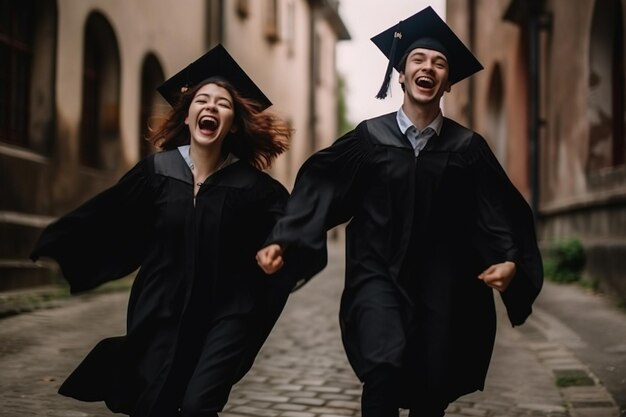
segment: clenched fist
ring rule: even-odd
[[[516,267],[515,263],[508,261],[492,265],[482,272],[478,277],[481,280],[488,286],[497,290],[500,292],[504,292],[507,288],[516,273]]]
[[[265,273],[269,275],[274,273],[281,269],[284,264],[283,257],[283,250],[280,245],[276,244],[271,244],[257,251],[256,259],[258,264]]]

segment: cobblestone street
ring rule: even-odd
[[[330,264],[322,274],[292,296],[284,313],[250,373],[234,388],[223,416],[228,417],[270,416],[306,417],[360,416],[360,385],[348,364],[340,340],[337,317],[340,293],[343,282],[343,258],[336,246],[330,254]],[[83,403],[60,396],[56,392],[62,381],[99,339],[123,333],[127,293],[108,294],[78,297],[63,303],[61,307],[24,314],[2,320],[0,328],[0,417],[46,416],[63,417],[103,417],[112,415],[101,403]],[[587,372],[587,368],[566,349],[546,338],[545,333],[550,321],[539,310],[527,325],[514,329],[501,317],[495,352],[485,391],[464,397],[450,406],[446,415],[450,417],[473,416],[498,417],[542,416],[563,417],[617,417],[619,411],[601,384],[581,387],[558,388],[554,380],[559,370],[576,369]]]

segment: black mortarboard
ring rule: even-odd
[[[209,78],[216,77],[225,79],[244,97],[257,101],[263,110],[272,105],[270,101],[260,89],[237,63],[220,43],[202,56],[174,75],[157,88],[159,92],[172,107],[177,101],[181,93],[187,89],[192,88],[199,83]]]
[[[423,48],[437,50],[447,57],[449,68],[449,81],[453,84],[481,70],[482,66],[470,51],[430,6],[402,21],[370,39],[385,55],[389,60],[384,82],[376,98],[386,98],[393,67],[399,72],[404,69],[399,67],[400,61],[406,53],[416,48]]]

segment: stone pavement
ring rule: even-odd
[[[340,342],[337,317],[340,293],[343,282],[343,260],[341,251],[334,247],[330,254],[330,264],[323,273],[291,297],[285,311],[249,374],[234,387],[223,417],[331,417],[360,415],[360,385],[348,364]],[[0,320],[0,417],[46,416],[57,417],[103,417],[112,415],[101,403],[82,403],[56,394],[59,385],[96,342],[102,338],[124,333],[124,321],[127,293],[79,296],[54,309],[37,311]],[[500,305],[500,319],[495,351],[485,390],[464,397],[449,406],[446,416],[451,417],[514,417],[537,416],[566,417],[617,417],[619,413],[611,397],[590,370],[565,347],[549,337],[551,322],[538,310],[529,323],[517,329],[509,327]]]

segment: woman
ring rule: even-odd
[[[275,157],[287,149],[290,130],[283,121],[263,110],[271,104],[222,47],[218,46],[163,84],[158,90],[174,107],[161,127],[152,133],[150,141],[162,151],[141,161],[116,184],[47,228],[33,253],[33,260],[44,255],[57,260],[74,293],[90,289],[104,282],[122,277],[140,267],[131,291],[128,312],[126,336],[105,339],[99,343],[60,388],[59,393],[85,401],[105,401],[110,410],[137,416],[216,416],[226,402],[231,388],[248,370],[281,311],[293,284],[285,279],[269,280],[256,265],[255,255],[280,214],[288,194],[279,183],[260,170],[269,166]]]

